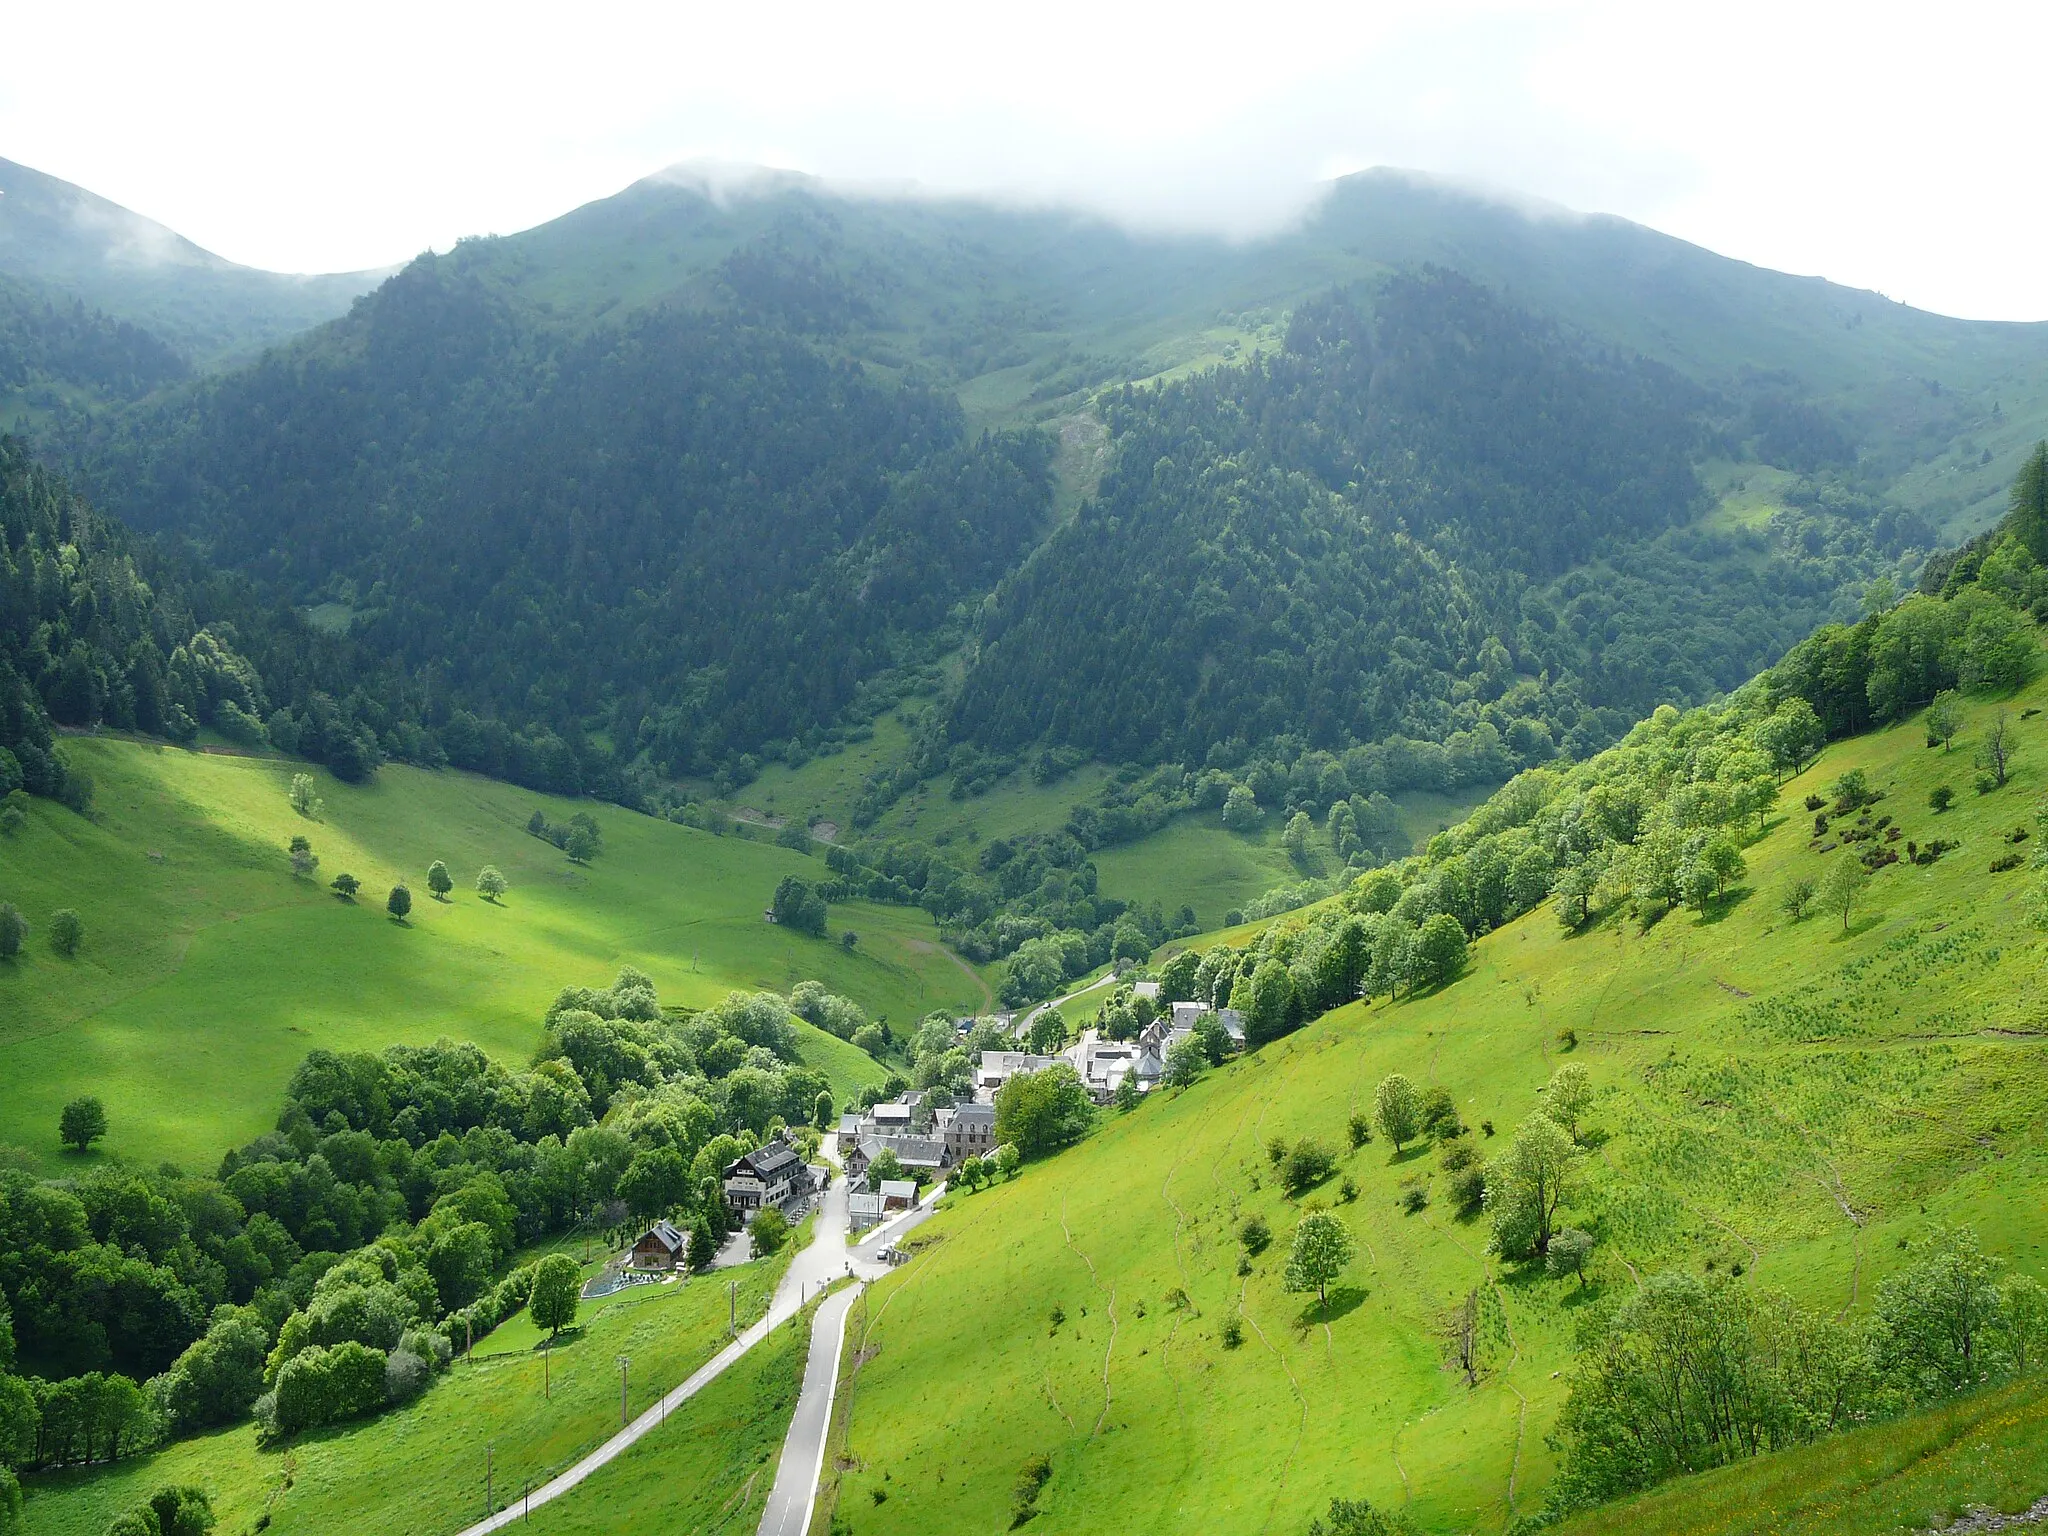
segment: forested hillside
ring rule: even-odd
[[[360,648],[396,663],[434,699],[432,719],[453,762],[555,789],[617,792],[608,764],[641,760],[668,774],[711,771],[766,742],[822,736],[877,672],[934,655],[956,602],[989,586],[1039,533],[1050,511],[1049,444],[1032,433],[967,437],[953,400],[931,389],[893,383],[783,330],[664,308],[582,339],[548,328],[466,251],[416,263],[328,335],[125,420],[98,443],[97,479],[130,524],[185,539],[203,560],[252,574],[270,590],[341,612]]]
[[[1153,390],[1122,390],[1106,406],[1116,454],[1098,497],[995,595],[954,719],[957,733],[1012,745],[1045,736],[1115,760],[1165,752],[1192,763],[1288,734],[1329,749],[1398,735],[1437,740],[1482,718],[1519,741],[1525,766],[1565,742],[1581,754],[1610,740],[1620,718],[1666,699],[1698,699],[1741,682],[1829,613],[1842,588],[1934,538],[1918,519],[1827,516],[1822,540],[1663,533],[1691,522],[1705,497],[1691,463],[1731,408],[1654,363],[1590,352],[1458,275],[1430,268],[1389,280],[1369,309],[1342,295],[1297,310],[1282,352]],[[1818,559],[1831,543],[1848,568]]]
[[[975,793],[1019,768],[1030,745],[1195,773],[1405,741],[1474,743],[1501,770],[1597,750],[1658,701],[1694,702],[1736,685],[1824,618],[1849,617],[1874,577],[1908,581],[1942,525],[1968,532],[2048,405],[2048,346],[2032,328],[1967,325],[1737,264],[1616,220],[1549,219],[1396,175],[1348,177],[1295,229],[1244,245],[1130,234],[1074,215],[850,195],[767,173],[729,185],[665,174],[522,235],[474,241],[413,263],[337,321],[238,369],[165,388],[174,359],[74,311],[66,344],[103,377],[95,396],[157,392],[110,410],[57,409],[40,445],[106,508],[207,576],[208,623],[228,619],[270,696],[231,730],[362,773],[383,756],[472,767],[525,784],[655,806],[744,786],[763,764],[837,751],[911,693],[927,701],[905,752],[867,773],[853,819],[863,824],[940,772]],[[162,231],[79,245],[67,202],[44,187],[0,237],[0,262],[111,271],[152,240],[196,272],[212,260]]]
[[[1155,967],[1161,999],[1226,1003],[1244,1016],[1246,1053],[1197,1034],[1170,1051],[1162,1087],[1091,1113],[1077,1081],[1061,1104],[1056,1068],[1004,1085],[996,1115],[1029,1159],[1021,1179],[956,1185],[947,1210],[907,1242],[913,1258],[863,1297],[843,1357],[844,1420],[825,1458],[834,1520],[853,1532],[1031,1523],[1033,1530],[1379,1533],[1563,1530],[1921,1531],[1951,1527],[1969,1504],[2024,1510],[2041,1497],[2047,1073],[2040,1024],[2048,859],[2027,853],[2045,829],[2042,645],[2030,612],[2048,593],[2048,448],[2019,479],[2009,523],[1908,598],[1882,593],[1858,623],[1824,626],[1770,670],[1699,710],[1659,709],[1584,763],[1523,773],[1415,858],[1367,874],[1319,908],[1201,940]],[[1099,1021],[1115,1035],[1137,1028],[1139,999],[1115,993]],[[1671,1483],[1638,1507],[1610,1502]]]

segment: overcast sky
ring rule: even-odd
[[[709,158],[791,167],[831,178],[1080,203],[1135,224],[1257,234],[1297,214],[1322,178],[1372,164],[1414,167],[1635,219],[1749,261],[1864,286],[1930,309],[1985,318],[2048,319],[2048,201],[2038,194],[2047,140],[2038,74],[2048,36],[2048,6],[1971,4],[1627,3],[1258,3],[802,4],[434,5],[431,0],[161,5],[71,0],[13,10],[0,66],[0,154],[92,188],[240,262],[292,271],[384,266],[470,233],[521,230],[678,160]]]

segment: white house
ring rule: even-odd
[[[1014,1051],[983,1051],[976,1074],[975,1098],[979,1103],[992,1104],[996,1092],[1013,1076],[1043,1070],[1059,1058]]]
[[[758,1211],[768,1206],[782,1206],[794,1197],[810,1193],[810,1173],[795,1150],[782,1141],[771,1141],[761,1148],[743,1155],[724,1170],[723,1185],[726,1204],[736,1212]]]

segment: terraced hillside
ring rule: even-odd
[[[1952,751],[1926,747],[1918,721],[1837,744],[1782,788],[1738,890],[1703,917],[1676,910],[1647,930],[1617,915],[1573,934],[1545,907],[1478,940],[1461,980],[1409,1000],[1350,1005],[1175,1094],[1159,1095],[1075,1148],[954,1206],[925,1229],[917,1260],[874,1289],[854,1329],[836,1517],[851,1532],[999,1528],[1012,1514],[1012,1484],[1032,1457],[1050,1458],[1034,1531],[1298,1531],[1336,1495],[1402,1508],[1428,1531],[1499,1530],[1540,1510],[1558,1462],[1548,1440],[1567,1389],[1577,1321],[1662,1271],[1744,1272],[1825,1311],[1855,1317],[1933,1224],[1967,1224],[2020,1272],[2048,1274],[2048,1056],[2042,1040],[2044,934],[2033,924],[2024,842],[2048,768],[2048,682],[1972,706]],[[1586,1065],[1597,1090],[1562,1216],[1598,1239],[1586,1285],[1489,1258],[1484,1220],[1457,1216],[1444,1173],[1426,1147],[1367,1143],[1314,1192],[1357,1236],[1357,1257],[1333,1289],[1327,1313],[1283,1288],[1284,1258],[1300,1209],[1281,1194],[1267,1141],[1312,1136],[1337,1149],[1387,1073],[1448,1089],[1481,1151],[1494,1158],[1564,1060]],[[1934,864],[1883,866],[1852,913],[1788,918],[1780,898],[1795,880],[1824,870],[1801,799],[1860,768],[1909,841],[1956,843]],[[2001,713],[2020,743],[2010,783],[1972,794],[1971,755]],[[1468,1296],[1475,1310],[1476,1386],[1450,1365],[1445,1335]],[[1908,1525],[1946,1513],[1951,1481],[1923,1479],[1926,1506],[1900,1507]],[[1264,1216],[1273,1246],[1241,1263],[1240,1222]],[[1851,1480],[1836,1441],[1799,1453]],[[1684,1528],[1688,1506],[1673,1492],[1660,1528]],[[1945,814],[1928,807],[1940,783],[1961,794]],[[1862,1487],[1886,1475],[1874,1450]]]
[[[367,1049],[446,1036],[476,1041],[501,1058],[523,1060],[536,1044],[546,1003],[565,985],[603,983],[625,962],[646,969],[668,1000],[701,1007],[737,987],[782,990],[811,977],[903,1023],[935,1007],[978,1005],[987,994],[975,972],[940,947],[931,920],[915,908],[838,905],[826,940],[764,924],[761,913],[784,874],[824,875],[821,862],[782,848],[698,831],[612,808],[542,796],[465,774],[390,767],[369,785],[347,786],[316,770],[324,806],[317,821],[293,812],[288,783],[308,766],[283,759],[200,754],[118,740],[73,738],[65,749],[98,785],[93,820],[37,799],[22,830],[0,840],[0,890],[34,925],[20,955],[0,976],[0,1140],[55,1159],[58,1107],[87,1088],[106,1100],[113,1127],[106,1146],[125,1157],[211,1169],[225,1149],[267,1129],[289,1074],[313,1047]],[[584,867],[524,829],[535,809],[558,822],[588,807],[601,825],[605,850]],[[844,1094],[881,1071],[865,1053],[803,1025],[806,1052]],[[81,914],[86,938],[74,958],[57,954],[46,940],[49,914],[67,906]],[[304,834],[321,864],[311,879],[293,878],[286,845]],[[511,883],[502,903],[486,903],[471,887],[487,862]],[[416,897],[405,925],[386,918],[385,894],[403,880]],[[448,903],[430,899],[425,871],[444,859],[457,885]],[[346,870],[364,885],[356,903],[342,902],[326,883]]]

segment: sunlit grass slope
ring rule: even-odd
[[[760,1313],[785,1262],[766,1261],[665,1286],[596,1311],[544,1361],[538,1351],[499,1352],[460,1363],[412,1404],[370,1420],[302,1435],[282,1448],[258,1449],[253,1425],[246,1423],[104,1468],[28,1480],[25,1536],[99,1536],[111,1518],[165,1482],[197,1485],[209,1493],[223,1532],[246,1532],[267,1512],[270,1533],[315,1536],[448,1536],[485,1512],[485,1446],[491,1447],[493,1499],[500,1508],[604,1440],[620,1424],[620,1355],[628,1356],[628,1412],[636,1415],[725,1345],[729,1279],[742,1283],[737,1304],[742,1325]],[[801,1371],[779,1362],[779,1339],[759,1347],[739,1378],[627,1455],[656,1465],[680,1447],[709,1466],[729,1450],[752,1468],[763,1435],[779,1441],[795,1396],[776,1392],[777,1371]],[[768,1416],[743,1430],[732,1424],[735,1393]],[[665,1528],[652,1518],[613,1527],[622,1532]],[[544,1396],[544,1371],[552,1372],[552,1397]]]
[[[2048,784],[2048,718],[2017,719],[2048,696],[2045,682],[2015,701],[1978,705],[1953,754],[1925,748],[1916,724],[1837,744],[1783,791],[1742,893],[1708,919],[1676,912],[1646,933],[1618,916],[1568,936],[1547,907],[1478,941],[1466,976],[1433,996],[1345,1009],[1174,1097],[1150,1101],[1080,1146],[940,1215],[919,1258],[872,1290],[853,1345],[871,1352],[854,1377],[840,1515],[856,1531],[1000,1528],[1019,1467],[1041,1452],[1053,1460],[1034,1532],[1295,1532],[1336,1494],[1404,1507],[1429,1531],[1495,1530],[1541,1507],[1577,1318],[1591,1301],[1662,1269],[1743,1268],[1828,1310],[1859,1309],[1932,1221],[1967,1222],[2021,1270],[2048,1275],[2048,942],[2026,912],[2029,872],[1990,873]],[[1342,1148],[1345,1121],[1389,1071],[1450,1089],[1485,1152],[1496,1155],[1568,1048],[1601,1090],[1589,1124],[1606,1142],[1585,1157],[1565,1217],[1601,1240],[1589,1287],[1501,1267],[1485,1254],[1485,1224],[1456,1218],[1431,1154],[1373,1143],[1339,1161],[1361,1193],[1338,1209],[1360,1242],[1326,1324],[1281,1284],[1295,1210],[1280,1198],[1264,1148],[1269,1137],[1313,1135]],[[1818,872],[1803,795],[1860,766],[1911,840],[1961,840],[1937,865],[1885,868],[1846,933],[1838,916],[1788,921],[1778,899],[1796,875]],[[1476,1390],[1445,1366],[1440,1334],[1449,1309],[1476,1287],[1494,1317]],[[2012,784],[1981,798],[1970,790],[1972,741],[1995,708],[2011,710],[2022,744]],[[1271,1221],[1275,1244],[1240,1278],[1235,1223],[1255,1210]],[[1937,818],[1926,798],[1943,781],[1962,791],[1956,808]],[[1242,1313],[1242,1347],[1224,1347],[1224,1322]],[[1432,1196],[1415,1215],[1398,1203],[1409,1187]]]
[[[2037,1377],[1892,1422],[1871,1426],[1833,1440],[1688,1478],[1573,1520],[1558,1528],[1564,1536],[1897,1536],[1943,1528],[1971,1508],[1989,1508],[2008,1515],[2029,1508],[2042,1496],[2048,1469],[2048,1383]]]
[[[981,989],[919,910],[857,904],[834,907],[832,938],[812,939],[762,922],[762,911],[783,874],[825,875],[821,862],[784,849],[695,831],[609,807],[551,799],[470,775],[388,767],[360,788],[320,775],[321,820],[299,818],[286,799],[293,761],[196,754],[111,740],[73,740],[66,750],[99,784],[94,819],[37,801],[26,829],[0,843],[0,891],[37,925],[18,960],[0,968],[0,1140],[55,1155],[56,1112],[69,1097],[89,1089],[108,1103],[111,1151],[210,1169],[225,1149],[269,1127],[289,1073],[313,1046],[361,1049],[451,1035],[515,1060],[531,1052],[547,1002],[565,984],[605,985],[624,962],[646,968],[666,1001],[702,1006],[733,988],[786,989],[812,976],[896,1021],[981,999]],[[523,829],[536,807],[558,820],[585,808],[603,825],[605,852],[584,869]],[[879,1072],[864,1054],[806,1026],[804,1050],[844,1092]],[[82,913],[87,939],[75,959],[57,956],[43,937],[50,911],[69,906]],[[322,863],[312,882],[291,877],[285,847],[295,833],[308,835]],[[471,888],[483,863],[502,869],[512,887],[501,906],[484,902]],[[440,857],[457,881],[449,903],[430,899],[424,870]],[[401,879],[415,896],[408,924],[388,920],[383,897]],[[345,869],[365,886],[353,906],[329,893],[325,880]],[[850,953],[837,940],[848,928],[860,938]]]

